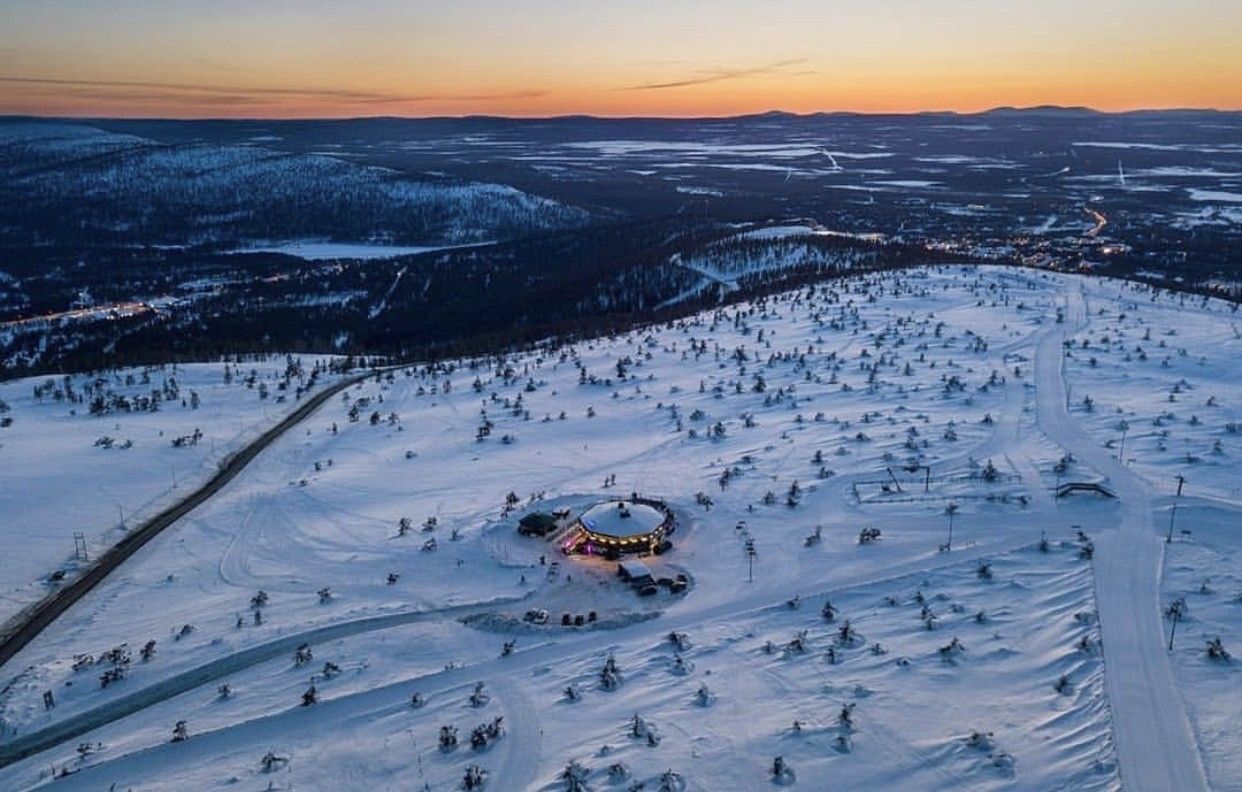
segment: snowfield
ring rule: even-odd
[[[1228,364],[1242,353],[1232,306],[1091,278],[995,268],[942,267],[850,277],[628,333],[505,356],[381,372],[344,392],[273,444],[225,489],[152,542],[21,652],[0,678],[0,789],[458,789],[476,766],[489,790],[632,789],[1172,789],[1242,789],[1235,721],[1242,706],[1238,662],[1208,658],[1207,640],[1238,647],[1239,422],[1242,397]],[[643,597],[618,578],[615,560],[561,554],[566,526],[543,538],[518,535],[517,520],[532,510],[580,515],[594,504],[635,494],[664,500],[678,518],[670,551],[643,560],[665,584]],[[90,462],[72,480],[107,487],[129,469]],[[1189,603],[1170,655],[1164,606],[1180,595]],[[220,408],[235,420],[257,420],[249,389]],[[1068,482],[1098,484],[1115,496],[1054,493]],[[26,450],[33,477],[60,463]],[[55,503],[42,504],[45,521],[67,513]],[[1176,503],[1174,543],[1164,538]]]
[[[63,569],[69,578],[84,564],[76,557],[74,533],[83,533],[89,559],[121,537],[122,526],[141,522],[203,482],[223,459],[294,409],[302,397],[330,383],[338,376],[328,370],[330,359],[288,358],[280,356],[228,363],[173,365],[100,374],[29,378],[0,383],[0,419],[12,419],[0,432],[0,543],[11,549],[0,568],[0,623],[49,592],[48,576]],[[101,399],[98,410],[91,410],[96,397]]]
[[[1186,606],[1174,637],[1174,651],[1170,659],[1176,676],[1182,682],[1188,715],[1201,745],[1210,787],[1221,790],[1242,790],[1242,756],[1237,749],[1238,683],[1236,668],[1238,636],[1242,631],[1242,549],[1239,544],[1237,510],[1210,499],[1185,495],[1176,516],[1176,523],[1191,530],[1185,537],[1179,532],[1166,551],[1162,581],[1161,603],[1167,606],[1180,599]],[[1213,661],[1204,650],[1208,641],[1219,637],[1235,658],[1230,664]],[[1172,624],[1166,617],[1166,628]]]

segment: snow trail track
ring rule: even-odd
[[[1122,503],[1118,529],[1098,535],[1095,558],[1096,592],[1105,662],[1105,682],[1112,713],[1112,724],[1123,787],[1131,792],[1143,790],[1188,792],[1207,789],[1201,757],[1164,649],[1164,636],[1159,598],[1163,542],[1153,529],[1150,485],[1111,456],[1076,425],[1067,410],[1063,344],[1070,333],[1088,325],[1086,299],[1081,291],[1068,291],[1066,323],[1039,340],[1035,365],[1038,425],[1050,439],[1107,478]]]

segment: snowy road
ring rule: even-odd
[[[7,765],[194,689],[222,680],[243,670],[291,653],[300,645],[324,643],[344,637],[421,622],[462,616],[490,610],[501,604],[509,604],[523,598],[436,609],[432,611],[411,611],[339,622],[322,627],[292,634],[237,652],[188,670],[108,704],[85,712],[44,729],[0,745],[0,768]]]
[[[1080,290],[1067,291],[1066,323],[1041,339],[1036,351],[1037,422],[1049,438],[1106,478],[1120,499],[1121,511],[1118,529],[1099,534],[1095,539],[1096,592],[1105,661],[1105,676],[1123,788],[1132,792],[1151,790],[1188,792],[1207,789],[1199,751],[1165,652],[1159,588],[1163,545],[1152,524],[1151,484],[1124,467],[1077,425],[1067,411],[1063,344],[1070,333],[1088,324],[1086,300]]]

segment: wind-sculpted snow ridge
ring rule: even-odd
[[[1241,406],[1222,366],[1236,351],[1232,307],[1093,278],[997,268],[932,267],[863,273],[624,332],[516,353],[391,370],[348,389],[273,444],[221,492],[154,541],[13,659],[0,698],[0,789],[290,788],[304,789],[457,788],[476,766],[490,789],[721,789],[804,788],[1188,790],[1239,786],[1230,716],[1238,710],[1237,661],[1210,656],[1211,637],[1234,654],[1238,499],[1228,461],[1241,452],[1232,423]],[[644,596],[619,579],[615,560],[561,554],[576,514],[633,495],[662,499],[678,519],[669,551],[641,559],[658,582]],[[1158,443],[1207,449],[1204,461],[1179,463],[1185,491],[1146,460]],[[1119,405],[1133,425],[1163,418],[1155,437],[1131,429],[1124,455],[1108,429]],[[1170,656],[1164,605],[1180,595],[1189,603]],[[1155,355],[1162,330],[1179,315],[1185,354]],[[549,514],[550,537],[519,535],[518,519],[534,511]],[[1099,484],[1117,497],[1054,492],[1068,482]],[[1175,502],[1174,543],[1163,544]]]
[[[576,226],[587,220],[586,212],[501,185],[437,179],[418,180],[381,167],[361,165],[326,155],[285,153],[253,145],[171,144],[68,125],[0,125],[0,196],[4,196],[6,235],[17,241],[36,234],[41,241],[76,241],[153,244],[222,244],[328,236],[337,241],[384,241],[409,244],[444,244],[485,241],[538,231]]]

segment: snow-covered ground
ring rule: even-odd
[[[53,589],[47,577],[61,569],[70,577],[84,565],[76,557],[74,533],[82,533],[90,559],[121,536],[121,522],[132,527],[208,479],[221,460],[294,409],[304,396],[332,382],[337,376],[326,370],[330,359],[294,358],[276,356],[229,363],[202,363],[121,370],[99,374],[27,378],[0,383],[0,401],[7,405],[0,418],[12,421],[0,431],[0,546],[7,548],[0,569],[0,623]],[[101,397],[102,407],[92,411],[94,398]],[[324,369],[310,385],[316,366]],[[190,438],[178,446],[177,438]]]
[[[1242,790],[1242,752],[1238,751],[1239,683],[1237,668],[1242,646],[1242,543],[1239,539],[1240,524],[1235,499],[1228,504],[1187,495],[1177,510],[1175,540],[1166,549],[1160,603],[1167,607],[1181,598],[1186,606],[1174,634],[1174,649],[1171,662],[1186,702],[1187,711],[1201,745],[1207,777],[1212,788],[1220,790]],[[1212,660],[1206,652],[1207,643],[1217,637],[1233,658],[1229,663]],[[1168,509],[1158,522],[1167,524]],[[1166,618],[1166,630],[1173,625]],[[1180,529],[1190,531],[1183,537]]]
[[[1237,433],[1226,426],[1242,405],[1225,363],[1241,352],[1228,306],[1187,302],[1096,279],[1001,269],[943,268],[853,277],[627,334],[508,357],[394,371],[351,388],[279,440],[223,491],[152,543],[15,658],[0,693],[0,788],[80,788],[457,789],[470,764],[488,771],[487,789],[565,789],[568,764],[584,767],[589,788],[766,789],[777,755],[788,763],[794,788],[1033,789],[1232,789],[1241,783],[1231,722],[1242,704],[1236,664],[1205,664],[1202,631],[1236,636]],[[561,556],[557,540],[518,536],[515,522],[530,510],[583,509],[630,492],[665,499],[679,518],[671,552],[646,560],[657,577],[687,576],[687,591],[640,597],[617,578],[614,561]],[[1163,534],[1176,485],[1159,459],[1118,462],[1107,445],[1114,404],[1142,419],[1164,409],[1165,377],[1190,379],[1195,356],[1194,397],[1217,397],[1199,425],[1179,416],[1169,441],[1220,444],[1219,462],[1192,463],[1178,525],[1193,530],[1165,550]],[[1188,357],[1163,367],[1153,349],[1142,367],[1100,334],[1142,336],[1137,324],[1173,323]],[[1193,595],[1175,654],[1166,656],[1160,604],[1175,592],[1197,590],[1205,576],[1214,594]],[[1052,496],[1055,484],[1101,481],[1120,497]],[[506,735],[476,751],[469,731],[500,716]],[[99,677],[119,665],[101,656],[124,643],[123,676],[102,688]],[[440,751],[440,727],[458,726],[461,746]],[[600,671],[612,655],[620,678],[601,687]],[[521,620],[531,608],[549,612],[546,625]],[[176,721],[185,721],[189,740],[170,743]],[[609,778],[610,765],[624,764],[629,778]],[[48,748],[14,763],[13,751]],[[313,684],[318,703],[299,706]]]
[[[1183,475],[1190,492],[1227,497],[1236,500],[1242,498],[1242,477],[1227,474],[1236,463],[1225,453],[1227,444],[1242,439],[1242,400],[1234,367],[1241,347],[1237,314],[1228,305],[1187,295],[1167,295],[1155,301],[1120,284],[1100,283],[1091,304],[1091,323],[1073,335],[1066,363],[1072,385],[1070,408],[1076,420],[1116,457],[1124,453],[1125,463],[1167,493],[1177,488],[1175,478]]]

